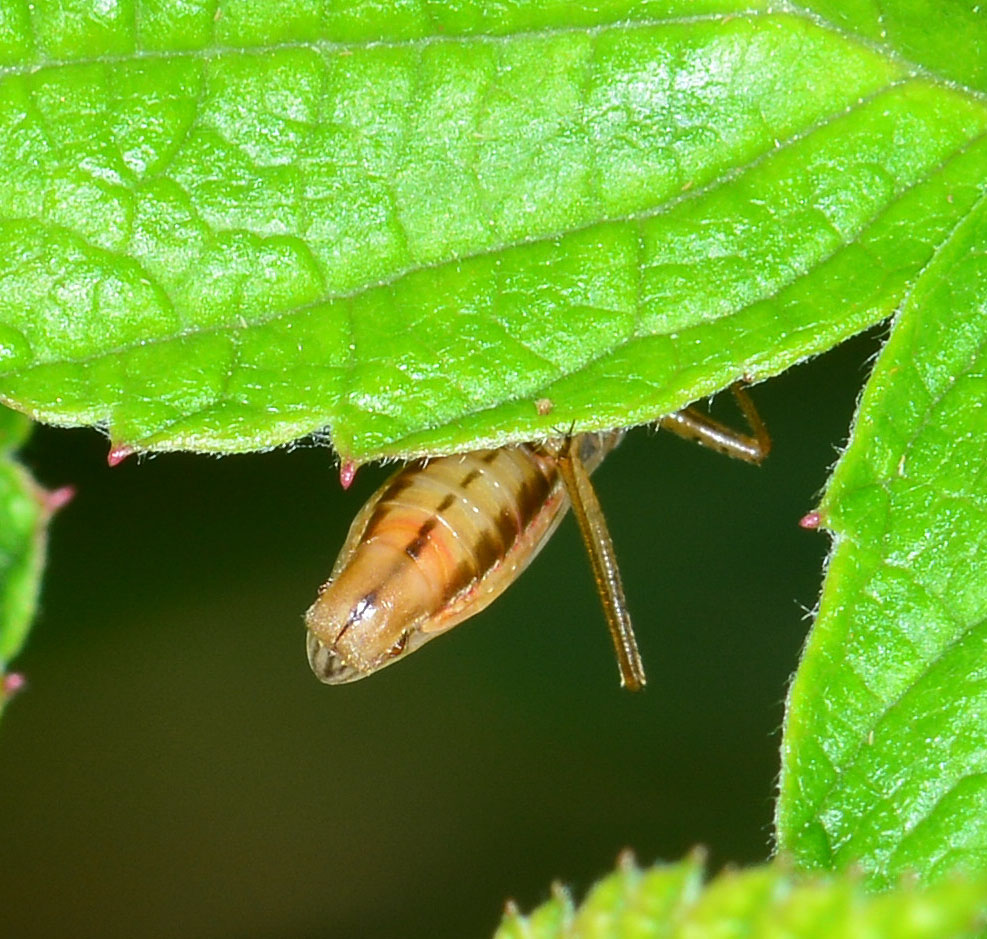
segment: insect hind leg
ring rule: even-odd
[[[604,610],[616,653],[622,685],[630,690],[641,690],[647,681],[630,618],[614,549],[603,512],[585,466],[579,454],[579,437],[566,436],[557,458],[557,466],[569,496],[591,564],[596,585]]]
[[[683,438],[690,440],[734,458],[758,465],[767,457],[771,449],[771,440],[766,428],[752,400],[740,383],[736,382],[730,388],[751,432],[747,434],[730,427],[692,406],[660,419],[660,426]]]

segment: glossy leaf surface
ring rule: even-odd
[[[744,376],[763,379],[885,317],[899,304],[950,230],[969,210],[987,166],[983,80],[984,23],[957,3],[969,40],[961,48],[915,30],[915,4],[884,9],[881,25],[853,4],[820,4],[818,17],[738,4],[610,1],[596,4],[422,2],[291,7],[244,1],[213,8],[143,3],[113,8],[13,3],[0,40],[0,314],[0,398],[44,421],[104,424],[122,454],[132,449],[251,450],[327,431],[344,459],[462,450],[542,435],[560,427],[606,428],[651,420]],[[542,415],[534,402],[548,398],[555,407]]]

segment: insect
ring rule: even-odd
[[[396,661],[485,608],[519,576],[552,535],[571,504],[585,542],[615,648],[622,684],[633,691],[644,687],[645,675],[627,608],[613,546],[600,505],[588,477],[620,442],[624,431],[569,435],[540,444],[526,444],[411,462],[391,476],[368,501],[354,521],[330,577],[306,615],[308,659],[315,674],[324,683],[337,684],[358,680]],[[753,434],[741,434],[692,407],[661,419],[661,427],[747,462],[760,463],[770,450],[770,439],[748,395],[736,384],[732,390]]]

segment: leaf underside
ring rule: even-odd
[[[0,38],[0,399],[45,422],[103,425],[118,450],[252,450],[328,433],[341,456],[352,461],[462,450],[577,430],[648,422],[739,378],[764,379],[891,314],[975,199],[987,162],[985,103],[969,90],[983,85],[982,22],[970,22],[971,52],[922,43],[913,5],[878,22],[843,4],[795,15],[729,2],[456,4],[443,2],[279,6],[243,0],[213,9],[136,2],[131,15],[50,4],[13,4]]]
[[[509,909],[494,939],[668,939],[756,939],[760,937],[798,937],[802,939],[956,939],[981,936],[987,923],[987,880],[954,880],[923,890],[908,884],[882,895],[868,894],[858,876],[805,877],[778,865],[722,873],[704,886],[702,860],[696,858],[641,870],[632,862],[623,862],[614,873],[598,882],[578,909],[564,890],[556,887],[554,898],[525,917]]]

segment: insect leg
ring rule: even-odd
[[[558,468],[568,493],[590,560],[597,588],[601,599],[617,657],[622,686],[632,690],[641,690],[647,681],[629,615],[613,545],[601,507],[582,460],[572,446],[573,438],[568,436],[557,458]]]
[[[692,440],[729,456],[759,465],[771,451],[771,440],[763,422],[748,394],[738,381],[731,386],[731,390],[752,433],[744,434],[691,407],[662,418],[659,426],[684,438]]]

